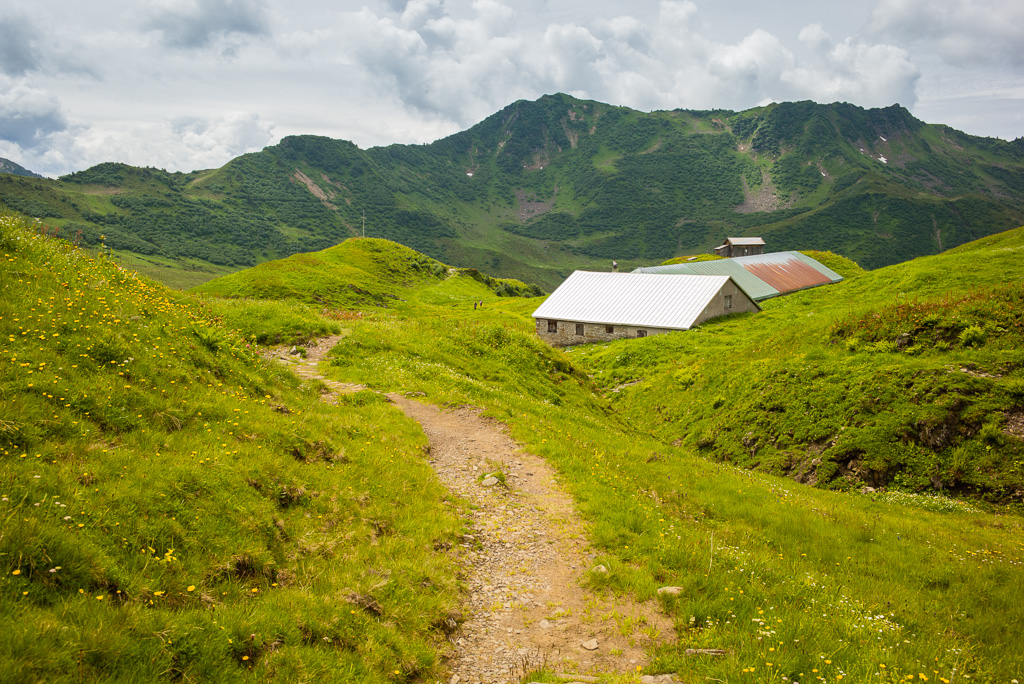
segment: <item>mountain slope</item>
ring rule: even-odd
[[[87,245],[98,245],[101,232],[114,249],[140,255],[145,264],[234,269],[297,252],[318,250],[364,233],[400,242],[437,259],[552,287],[576,267],[603,268],[614,258],[625,267],[658,262],[681,253],[707,251],[727,235],[761,233],[773,250],[802,249],[831,250],[874,268],[943,250],[1024,222],[1024,138],[1012,143],[969,136],[944,126],[923,124],[899,106],[868,110],[846,104],[782,103],[743,112],[678,110],[646,113],[558,94],[512,104],[469,129],[428,145],[395,145],[361,150],[351,143],[313,136],[292,136],[258,153],[244,155],[215,170],[178,174],[108,163],[53,181],[0,176],[0,198],[16,210],[44,218]]]
[[[43,178],[42,176],[33,172],[10,160],[4,158],[0,158],[0,173],[36,178]]]

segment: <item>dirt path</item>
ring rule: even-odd
[[[541,458],[522,450],[507,434],[502,423],[480,417],[478,410],[463,407],[444,411],[393,392],[388,398],[422,426],[431,444],[430,461],[440,481],[452,492],[469,501],[473,529],[457,550],[464,568],[467,597],[464,622],[452,638],[449,684],[519,682],[522,675],[541,666],[564,673],[596,674],[636,672],[646,665],[644,649],[652,643],[674,637],[672,623],[658,609],[656,601],[641,605],[624,598],[596,596],[581,586],[588,574],[601,571],[588,544],[586,529],[553,469]],[[336,392],[355,391],[363,387],[325,380],[317,373],[315,364],[336,340],[324,339],[303,358],[285,353],[284,359],[303,377],[321,379]]]
[[[657,609],[655,602],[643,605],[612,597],[605,600],[581,588],[581,581],[597,567],[587,543],[585,528],[552,468],[543,459],[524,451],[506,435],[502,424],[480,417],[476,410],[465,408],[443,411],[395,393],[387,396],[408,415],[420,423],[431,443],[431,462],[442,484],[471,503],[474,531],[463,546],[469,598],[466,620],[456,638],[456,652],[450,663],[453,682],[517,682],[524,673],[543,664],[557,671],[595,674],[633,672],[645,665],[644,646],[671,635],[672,625]],[[505,482],[490,484],[482,477],[493,472],[502,472]]]
[[[328,379],[319,373],[318,364],[325,357],[327,353],[343,336],[338,335],[321,338],[313,341],[307,346],[299,347],[282,346],[270,348],[262,355],[266,358],[278,360],[291,368],[294,373],[305,379],[314,379],[325,383],[332,392],[323,396],[324,400],[330,403],[336,403],[335,394],[340,393],[350,393],[366,389],[365,385],[353,383],[344,383]],[[300,350],[305,350],[305,359],[301,354]]]

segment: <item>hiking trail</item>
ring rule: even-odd
[[[664,615],[656,601],[639,604],[627,597],[596,594],[582,587],[588,574],[603,571],[587,541],[587,528],[558,480],[558,474],[541,458],[525,451],[508,436],[505,426],[468,406],[444,410],[392,392],[386,396],[407,415],[419,423],[430,442],[430,462],[443,486],[469,503],[470,532],[455,551],[463,569],[465,586],[464,621],[450,637],[448,684],[494,684],[519,682],[522,676],[542,666],[551,671],[578,674],[590,682],[594,675],[640,673],[646,670],[645,648],[675,637],[672,620]],[[332,390],[322,398],[330,402],[335,394],[364,390],[366,386],[325,380],[317,371],[317,364],[339,338],[325,338],[308,348],[305,358],[278,348],[267,355],[287,362],[300,377],[322,381]],[[670,678],[643,677],[647,680],[674,681]]]

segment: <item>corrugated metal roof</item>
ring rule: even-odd
[[[764,245],[765,243],[762,237],[729,237],[725,241],[735,246],[741,246]]]
[[[831,283],[837,283],[842,281],[843,277],[833,270],[827,267],[820,262],[802,253],[794,251],[789,253],[793,256],[812,267],[827,277],[828,277]]]
[[[755,301],[761,301],[778,295],[824,284],[840,282],[842,277],[812,258],[795,251],[789,251],[747,256],[711,261],[641,268],[633,271],[652,274],[693,273],[730,275],[737,284]]]
[[[797,252],[781,252],[740,257],[732,259],[750,272],[782,293],[786,293],[840,281],[841,277],[815,260]]]
[[[723,259],[718,260],[638,268],[632,273],[711,275],[726,275],[731,277],[740,289],[744,291],[752,300],[759,301],[780,295],[779,291],[747,270],[734,259]]]
[[[558,287],[532,315],[536,318],[616,325],[627,325],[677,329],[688,329],[724,284],[729,280],[728,276],[681,275],[673,274],[666,275],[575,271]]]

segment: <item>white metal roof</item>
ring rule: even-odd
[[[576,322],[678,329],[688,329],[716,294],[729,279],[727,275],[651,274],[575,271],[548,297],[532,315],[536,319],[566,320]]]

